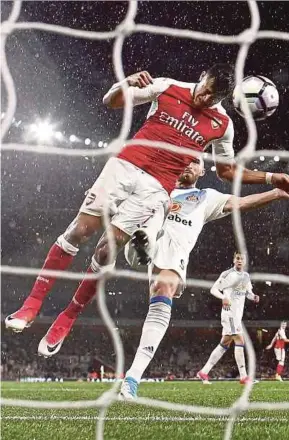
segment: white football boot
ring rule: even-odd
[[[126,377],[123,381],[121,387],[120,392],[118,396],[119,400],[127,401],[131,401],[136,400],[137,396],[138,382],[134,379],[130,377]]]

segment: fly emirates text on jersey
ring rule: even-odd
[[[161,122],[166,123],[182,133],[183,133],[189,138],[197,143],[201,146],[203,146],[206,144],[206,140],[204,138],[195,128],[199,123],[199,121],[195,119],[192,115],[187,112],[185,112],[180,120],[171,116],[167,112],[161,111],[159,118]]]

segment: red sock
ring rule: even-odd
[[[35,308],[40,307],[44,299],[51,289],[55,283],[56,277],[49,277],[45,276],[40,273],[35,282],[30,294],[23,304],[27,307],[31,307]],[[67,269],[70,265],[74,257],[66,252],[59,246],[55,243],[51,248],[47,256],[42,269],[57,270],[63,270]]]
[[[277,367],[277,374],[280,375],[282,374],[284,366],[280,364],[278,364]]]
[[[89,279],[85,277],[79,286],[72,300],[68,306],[63,313],[67,316],[72,319],[76,318],[86,305],[91,301],[94,296],[96,292],[96,286],[97,280]],[[90,266],[87,271],[87,275],[88,274],[94,273]]]

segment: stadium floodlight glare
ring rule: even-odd
[[[98,147],[101,148],[103,147],[103,141],[99,141],[98,143]]]
[[[88,138],[86,138],[85,141],[85,145],[90,145],[91,144],[91,140]]]
[[[260,156],[260,161],[264,161],[265,159],[265,157],[264,156]]]
[[[62,140],[64,136],[63,135],[60,131],[56,131],[55,134],[55,138],[60,141]]]
[[[55,131],[56,126],[53,124],[48,120],[38,120],[35,122],[28,126],[27,135],[28,138],[35,141],[39,143],[50,143],[54,137]]]
[[[277,156],[274,156],[274,160],[275,162],[279,162],[280,159],[279,156],[275,155]]]
[[[77,139],[78,138],[74,135],[71,135],[69,138],[70,142],[75,142]]]
[[[103,148],[106,148],[108,145],[108,143],[106,142],[103,143]]]

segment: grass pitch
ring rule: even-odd
[[[114,404],[108,411],[106,416],[104,436],[105,440],[219,440],[223,438],[224,429],[226,425],[226,417],[208,416],[156,409],[144,406],[120,402]],[[2,440],[94,440],[98,415],[98,409],[60,410],[34,409],[14,407],[2,407]],[[198,382],[167,382],[165,383],[144,383],[140,385],[139,396],[179,403],[207,406],[226,407],[231,405],[240,396],[243,389],[238,382],[226,382],[214,383],[210,386],[205,386]],[[46,383],[38,384],[7,382],[2,384],[2,397],[18,399],[49,400],[59,401],[64,400],[93,400],[110,387],[110,384],[86,383],[82,382]],[[238,440],[289,440],[289,411],[272,411],[249,411],[241,415],[236,422],[232,438]],[[254,386],[251,401],[281,402],[289,400],[289,382],[263,382]]]

